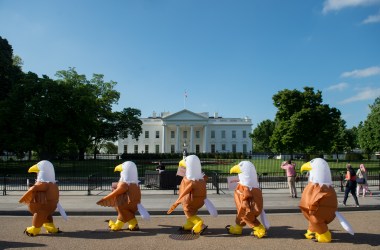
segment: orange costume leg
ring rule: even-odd
[[[138,224],[136,218],[135,219],[135,214],[137,211],[137,204],[130,204],[126,207],[124,207],[118,208],[118,221],[122,221],[124,223],[128,222],[129,226],[128,227],[129,230],[134,231],[139,230]]]

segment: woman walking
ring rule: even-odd
[[[367,191],[371,193],[368,188],[367,173],[366,169],[364,165],[365,164],[360,164],[360,166],[357,172],[356,171],[357,179],[357,196],[360,196],[360,191],[362,188],[362,194],[364,198],[365,196]]]
[[[349,193],[351,193],[355,201],[356,205],[356,207],[359,207],[358,198],[357,200],[356,191],[357,184],[356,179],[356,174],[354,170],[351,165],[352,164],[347,164],[346,167],[347,171],[345,180],[348,182],[346,182],[345,193],[343,203],[344,206],[346,206],[346,203]]]

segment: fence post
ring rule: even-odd
[[[91,175],[89,175],[88,178],[88,194],[86,195],[91,195],[90,182]]]
[[[219,192],[219,176],[217,172],[215,172],[216,184],[217,194],[221,194]]]
[[[6,193],[6,184],[7,186],[6,179],[7,181],[6,175],[4,175],[3,180],[3,186],[4,184],[3,189],[3,194],[5,197]]]
[[[262,189],[262,185],[261,180],[262,182],[262,176],[261,178],[262,175],[261,174],[257,174],[258,176],[259,188]]]

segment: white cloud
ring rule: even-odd
[[[372,88],[366,87],[368,88],[360,89],[359,91],[356,95],[346,99],[340,102],[340,104],[345,104],[360,101],[376,99],[378,97],[380,97],[380,88]]]
[[[323,5],[323,13],[326,13],[330,11],[338,11],[344,8],[351,7],[367,6],[370,5],[379,4],[380,2],[380,0],[326,0]]]
[[[357,69],[349,72],[345,72],[341,74],[341,77],[349,77],[362,78],[371,76],[378,75],[380,74],[380,67],[376,66],[375,66],[364,69]]]
[[[338,90],[336,91],[341,91],[347,88],[348,86],[348,84],[344,82],[339,83],[334,85],[329,86],[326,90],[329,91],[333,91]]]
[[[380,10],[379,13],[375,15],[372,15],[366,18],[362,23],[364,24],[375,23],[380,22]]]

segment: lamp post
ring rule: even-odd
[[[187,149],[186,140],[183,145],[183,159],[185,159],[187,155]]]

